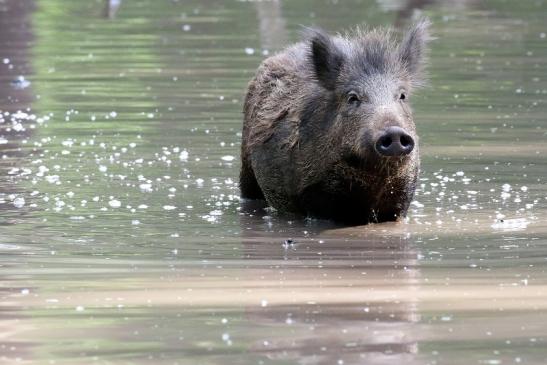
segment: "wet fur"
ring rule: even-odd
[[[332,219],[353,224],[395,220],[405,215],[414,192],[419,169],[418,148],[408,156],[392,159],[381,157],[373,150],[374,136],[389,125],[401,125],[417,138],[410,108],[406,103],[395,103],[390,99],[393,89],[402,84],[407,92],[423,84],[428,21],[421,21],[410,29],[399,44],[395,42],[391,32],[378,30],[366,31],[357,29],[347,34],[332,37],[319,30],[308,30],[303,41],[264,61],[249,84],[244,106],[244,120],[242,140],[240,186],[243,198],[263,199],[279,210]],[[359,109],[349,109],[344,100],[347,89],[369,91],[368,104]]]

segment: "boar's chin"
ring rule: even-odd
[[[375,169],[369,169],[362,167],[356,167],[345,164],[340,164],[336,165],[333,171],[333,176],[336,180],[343,181],[354,185],[354,189],[359,186],[367,189],[376,186],[382,186],[397,181],[397,185],[404,184],[413,180],[413,173],[414,169],[410,168],[408,163],[399,164],[392,163],[383,166],[379,166]]]
[[[403,162],[374,165],[363,164],[363,168],[356,168],[343,161],[334,164],[331,169],[316,182],[305,187],[301,192],[299,199],[301,210],[311,216],[324,217],[352,224],[363,224],[374,222],[394,221],[405,215],[413,196],[419,167],[417,161],[407,159]]]

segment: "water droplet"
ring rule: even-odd
[[[22,197],[16,197],[13,201],[13,205],[17,208],[22,208],[25,204],[25,199]]]
[[[121,202],[119,200],[113,199],[108,202],[108,204],[113,208],[117,208],[121,207]]]

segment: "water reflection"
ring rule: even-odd
[[[251,260],[246,266],[252,270],[252,277],[259,279],[259,287],[267,289],[261,302],[261,307],[247,307],[245,311],[253,326],[269,328],[270,335],[261,334],[252,346],[252,350],[262,354],[271,360],[291,362],[301,364],[374,364],[410,362],[417,363],[418,344],[414,334],[417,329],[420,318],[417,308],[417,301],[411,294],[419,289],[418,251],[411,239],[370,234],[366,239],[353,239],[322,236],[312,238],[315,234],[308,224],[304,229],[308,236],[279,243],[279,232],[246,238],[244,242],[246,259]],[[280,230],[289,234],[294,233],[296,227],[292,225]],[[256,269],[257,264],[263,262],[262,268]]]
[[[21,142],[29,138],[36,123],[31,114],[27,112],[33,98],[30,82],[24,77],[31,73],[30,48],[32,41],[34,40],[30,17],[34,7],[34,2],[30,0],[19,1],[15,0],[9,0],[2,3],[2,8],[0,12],[0,47],[2,51],[2,59],[0,65],[0,127],[0,211],[9,211],[15,208],[22,208],[26,203],[21,193],[22,187],[13,184],[10,175],[18,174],[21,166],[21,161],[28,153],[22,149]],[[0,225],[15,223],[12,219],[0,217]],[[9,212],[12,217],[18,213]]]
[[[24,307],[36,316],[30,321],[6,308],[18,321],[5,324],[14,337],[37,341],[42,351],[55,353],[62,358],[75,359],[81,356],[105,356],[106,347],[94,349],[93,340],[104,336],[125,344],[116,346],[135,360],[148,356],[174,362],[189,356],[221,356],[227,362],[240,357],[243,350],[249,357],[240,363],[251,363],[255,354],[259,359],[307,364],[326,364],[333,363],[358,364],[364,361],[371,364],[396,363],[403,360],[419,364],[416,332],[423,333],[416,294],[419,290],[420,276],[417,264],[418,250],[411,239],[370,234],[366,239],[352,239],[326,235],[317,236],[318,230],[291,224],[284,227],[278,224],[267,236],[263,231],[247,232],[238,255],[242,259],[210,258],[194,262],[171,260],[167,263],[169,270],[165,271],[161,262],[111,260],[101,268],[86,269],[86,259],[63,258],[63,269],[56,265],[43,270],[50,284],[63,286],[62,291],[42,292],[39,288],[31,287],[13,293],[7,297],[14,308]],[[56,348],[56,341],[76,335],[84,330],[91,343],[70,342],[62,349]],[[62,327],[62,332],[44,337],[48,328],[32,326],[37,320]],[[295,241],[288,246],[279,242],[280,232],[291,234]],[[15,268],[5,271],[12,277],[17,277]],[[76,321],[64,322],[67,314]],[[20,342],[10,342],[12,346],[19,349]],[[122,314],[128,321],[115,321]],[[67,282],[66,273],[74,279]],[[305,235],[294,235],[305,230]]]
[[[25,76],[31,73],[31,64],[29,56],[31,43],[34,40],[30,17],[31,13],[34,9],[34,2],[30,0],[5,0],[2,5],[2,11],[0,11],[0,43],[2,46],[2,60],[0,60],[0,81],[3,85],[0,89],[0,103],[3,111],[13,112],[27,108],[32,100],[32,92],[26,87],[14,87],[19,80],[25,80]],[[23,85],[29,85],[28,82]]]
[[[255,2],[255,6],[259,22],[260,42],[263,50],[274,51],[279,50],[286,46],[289,42],[289,39],[286,28],[286,22],[283,16],[282,6],[282,2],[277,0],[272,1],[261,1]]]
[[[103,12],[103,16],[107,18],[111,19],[115,18],[118,11],[122,3],[122,0],[105,0],[104,5]]]

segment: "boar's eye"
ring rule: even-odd
[[[356,104],[360,102],[359,96],[354,92],[349,92],[347,95],[347,100],[348,104]]]

